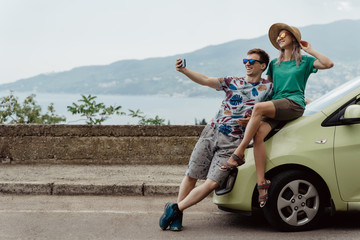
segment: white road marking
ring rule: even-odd
[[[129,214],[134,215],[139,214],[137,215],[152,214],[161,214],[164,212],[156,211],[151,211],[153,212],[145,211],[130,211],[110,210],[24,210],[18,209],[20,210],[0,210],[0,213],[73,213],[94,214],[102,213],[111,214]],[[190,215],[210,214],[212,215],[214,214],[219,215],[228,214],[230,213],[222,212],[207,212],[191,211],[193,212],[188,212],[185,214]]]

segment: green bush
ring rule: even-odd
[[[100,125],[105,121],[112,115],[116,114],[117,115],[125,115],[125,113],[119,110],[123,107],[114,105],[115,106],[108,106],[108,107],[103,103],[98,103],[94,100],[98,97],[89,95],[87,97],[83,95],[81,95],[82,97],[83,98],[77,101],[83,104],[80,104],[72,103],[72,106],[67,106],[68,111],[70,111],[73,115],[78,114],[83,117],[86,117],[86,123],[90,125],[95,125],[99,124]]]
[[[17,97],[13,95],[13,91],[10,91],[10,95],[1,98],[0,105],[0,123],[5,124],[54,124],[66,121],[66,117],[56,115],[53,103],[50,104],[47,108],[48,111],[44,114],[42,114],[42,110],[40,106],[36,104],[35,99],[36,95],[32,94],[25,99],[21,105]]]

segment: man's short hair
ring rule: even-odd
[[[266,68],[263,70],[265,71],[269,63],[270,59],[269,55],[263,50],[258,48],[254,48],[254,49],[249,50],[247,54],[247,55],[254,54],[258,54],[260,58],[260,61],[266,64]]]

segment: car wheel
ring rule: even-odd
[[[291,171],[283,172],[272,178],[272,183],[269,192],[269,199],[264,209],[264,216],[271,225],[282,231],[300,231],[312,229],[318,225],[324,213],[324,207],[322,193],[318,180],[310,174],[305,172],[293,170]]]

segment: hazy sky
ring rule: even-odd
[[[270,25],[276,22],[282,22],[300,27],[315,24],[329,23],[341,19],[360,19],[360,0],[259,0],[255,1],[241,0],[60,0],[0,0],[0,84],[44,73],[64,71],[80,66],[89,65],[103,65],[125,59],[140,59],[173,55],[193,51],[210,45],[214,45],[238,39],[257,37],[266,34]]]

